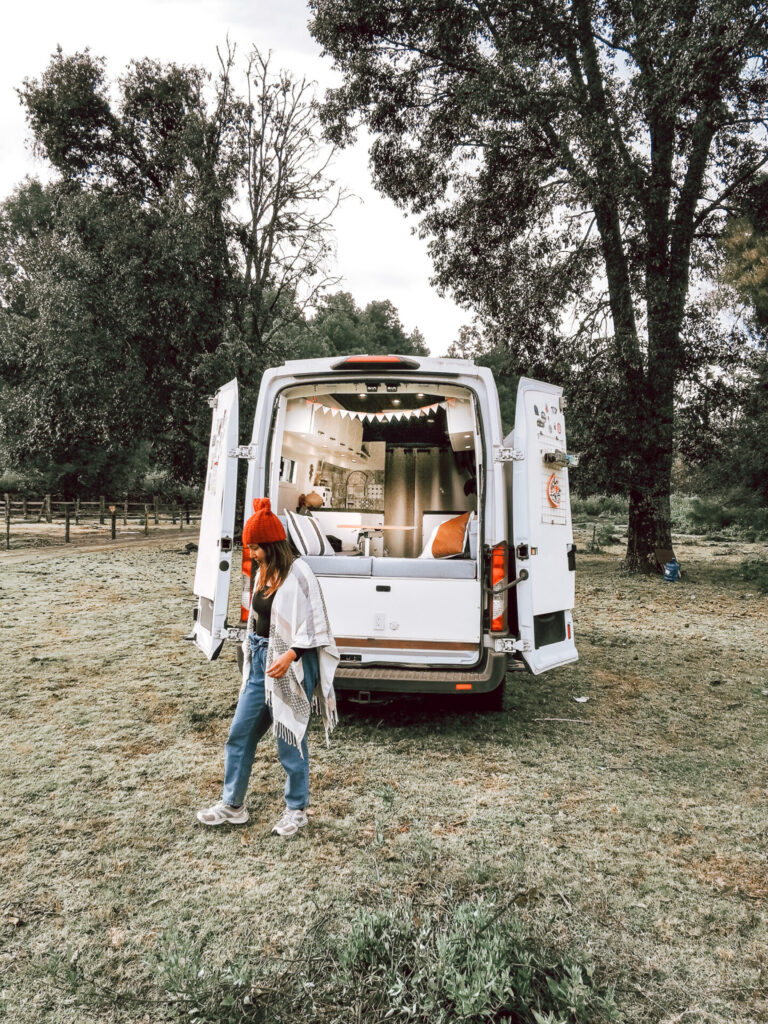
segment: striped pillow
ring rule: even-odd
[[[295,512],[287,511],[286,516],[289,536],[300,555],[316,556],[321,555],[335,555],[334,549],[320,528],[316,520],[311,515],[299,515]]]

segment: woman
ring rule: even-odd
[[[245,524],[242,540],[258,568],[244,645],[243,685],[225,748],[225,777],[222,798],[215,806],[197,813],[198,821],[209,826],[245,823],[249,818],[244,802],[257,744],[272,723],[277,742],[278,756],[286,773],[285,812],[272,831],[286,838],[292,837],[307,824],[306,810],[309,800],[309,761],[306,734],[312,703],[319,709],[325,725],[326,741],[337,720],[333,678],[339,660],[319,583],[307,563],[294,557],[281,522],[272,512],[269,499],[255,499],[255,512]]]

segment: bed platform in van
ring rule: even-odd
[[[459,579],[464,580],[477,578],[477,562],[471,559],[432,560],[415,558],[359,557],[338,555],[334,556],[303,556],[318,577],[331,576],[369,576],[385,578],[420,579]]]

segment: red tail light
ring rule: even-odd
[[[498,585],[503,585],[507,583],[508,567],[508,547],[506,541],[493,547],[491,557],[491,587],[494,588]],[[501,632],[507,629],[507,612],[508,590],[500,593],[492,593],[491,600],[491,623],[490,627],[492,632]]]

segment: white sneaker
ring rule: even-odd
[[[308,822],[307,815],[303,809],[290,809],[286,808],[285,812],[277,824],[273,827],[272,832],[285,838],[293,838],[297,833],[299,829],[305,827]]]
[[[216,826],[224,823],[237,824],[243,824],[248,821],[249,816],[244,804],[240,808],[235,808],[222,801],[220,801],[210,808],[197,812],[197,819],[203,824],[209,826]]]

